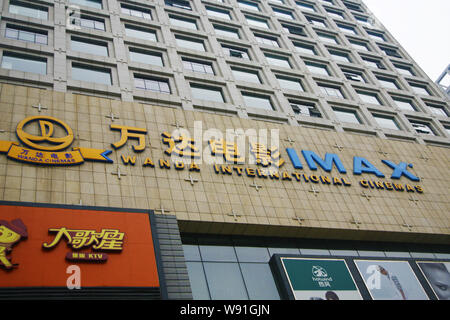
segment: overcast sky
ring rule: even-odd
[[[377,18],[389,31],[421,68],[425,71],[432,81],[436,81],[439,76],[450,63],[450,0],[362,0]]]

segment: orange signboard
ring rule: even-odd
[[[159,281],[149,213],[141,212],[108,211],[108,209],[75,207],[43,207],[20,205],[0,205],[0,288],[15,287],[65,287],[69,276],[67,272],[69,266],[76,265],[80,268],[81,287],[159,287]]]

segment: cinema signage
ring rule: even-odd
[[[209,139],[208,143],[211,156],[218,157],[226,164],[212,164],[212,168],[217,175],[245,175],[251,178],[255,178],[321,184],[348,187],[353,184],[348,177],[342,175],[347,174],[347,169],[337,154],[327,152],[323,158],[311,150],[301,150],[301,154],[309,170],[316,172],[319,168],[327,173],[337,171],[340,175],[328,175],[308,174],[297,171],[306,169],[295,148],[287,148],[286,152],[295,170],[291,171],[282,170],[286,162],[278,147],[267,147],[264,143],[249,142],[249,151],[253,166],[245,166],[245,158],[244,154],[236,142],[223,139]],[[113,150],[78,147],[71,150],[65,150],[73,143],[74,137],[72,129],[64,122],[53,117],[45,116],[32,116],[21,121],[18,125],[16,131],[18,138],[26,147],[21,147],[18,142],[6,141],[0,141],[0,153],[6,153],[8,158],[28,163],[53,166],[68,165],[79,165],[86,161],[113,163],[114,161],[108,157]],[[408,170],[413,164],[405,162],[398,163],[388,160],[380,161],[385,167],[392,171],[390,178],[395,181],[379,180],[386,178],[385,174],[367,159],[359,156],[353,156],[353,175],[358,176],[365,174],[373,175],[376,179],[360,179],[358,184],[363,188],[393,191],[424,193],[424,188],[417,184],[421,180]],[[173,135],[164,131],[161,135],[163,144],[168,147],[163,152],[172,159],[159,159],[155,162],[151,157],[145,157],[142,161],[143,167],[196,171],[200,171],[201,151],[197,141],[185,134]],[[132,145],[133,153],[140,153],[147,148],[146,139],[147,129],[114,124],[110,126],[110,130],[120,132],[120,139],[110,145],[116,150],[126,145],[130,139],[138,142]],[[123,164],[134,166],[137,162],[136,155],[122,154],[120,158]],[[26,130],[34,125],[39,134],[33,134]],[[60,132],[65,132],[65,136],[59,136],[55,134],[57,127]],[[411,183],[398,183],[403,176]]]
[[[71,206],[62,206],[8,202],[0,201],[0,296],[10,288],[27,288],[45,293],[46,289],[57,288],[67,291],[68,268],[75,265],[80,268],[82,289],[93,290],[100,287],[105,292],[110,289],[114,292],[118,290],[134,290],[148,294],[159,294],[160,287],[157,263],[159,258],[154,241],[156,231],[151,213],[144,210],[140,210]]]

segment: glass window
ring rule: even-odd
[[[393,79],[377,77],[378,81],[380,82],[383,87],[390,89],[399,89],[399,88],[395,80]]]
[[[326,22],[323,20],[318,18],[308,17],[308,16],[306,17],[310,24],[320,27],[326,28],[327,26]]]
[[[291,25],[287,24],[283,24],[282,26],[284,30],[288,33],[295,35],[305,36],[305,37],[307,36],[305,32],[302,27],[298,26]]]
[[[122,3],[120,4],[121,8],[121,12],[124,14],[125,14],[136,17],[143,18],[148,20],[152,20],[151,14],[151,10],[135,7],[133,7]]]
[[[239,262],[262,262],[267,263],[270,259],[267,248],[263,247],[250,247],[236,246],[235,248],[237,256]]]
[[[149,41],[157,41],[156,31],[148,29],[141,29],[141,28],[129,25],[126,25],[125,28],[126,35],[132,37],[141,39]]]
[[[291,68],[291,66],[289,62],[289,59],[286,57],[277,56],[269,54],[265,54],[265,56],[269,64],[280,67],[289,68]]]
[[[163,61],[162,55],[161,53],[146,51],[141,49],[135,48],[130,48],[129,51],[130,55],[130,59],[131,61],[160,66],[164,66]]]
[[[201,256],[203,261],[227,262],[233,262],[237,261],[237,259],[234,248],[231,246],[208,245],[207,245],[200,245],[199,247]]]
[[[305,116],[321,118],[322,116],[320,112],[314,103],[307,102],[294,100],[289,100],[290,104],[291,107],[295,114],[299,114]]]
[[[329,76],[330,75],[328,70],[326,66],[310,62],[305,62],[305,64],[309,71],[312,73]]]
[[[223,103],[225,102],[222,92],[223,91],[219,88],[206,86],[194,84],[190,84],[191,89],[193,98],[202,100],[206,100]],[[199,248],[202,249],[200,250],[205,250],[203,246]],[[202,252],[202,256],[204,259],[203,255],[203,251]]]
[[[214,28],[217,35],[220,35],[232,38],[238,39],[240,38],[238,30],[233,28],[223,27],[225,26],[214,25]]]
[[[211,295],[211,299],[216,300],[247,300],[248,296],[242,276],[238,264],[230,263],[208,262],[203,263],[209,290]]]
[[[353,41],[349,41],[352,46],[353,47],[358,50],[367,51],[369,51],[367,44],[361,42]]]
[[[385,40],[384,35],[380,33],[378,33],[371,31],[367,31],[368,35],[373,39],[376,41],[382,41],[384,42]]]
[[[269,264],[253,263],[241,263],[240,265],[249,297],[249,299],[256,300],[279,300],[280,298]]]
[[[161,93],[165,93],[169,94],[171,93],[169,84],[168,80],[156,78],[137,75],[134,76],[135,82],[135,87],[138,89],[147,90]]]
[[[357,90],[357,93],[361,100],[366,103],[372,104],[381,105],[381,103],[376,93],[358,92]]]
[[[210,16],[211,16],[227,20],[231,20],[231,17],[229,11],[211,7],[206,7],[207,14]]]
[[[448,116],[446,111],[444,107],[442,106],[430,104],[426,103],[427,106],[433,114],[440,116],[448,117],[446,116]]]
[[[80,27],[85,28],[105,31],[105,24],[103,19],[90,17],[86,16],[80,16],[82,17],[78,20],[79,19],[73,19],[72,22],[75,25],[80,25]]]
[[[103,56],[108,56],[108,44],[104,42],[92,41],[93,40],[84,39],[72,36],[71,39],[71,49],[75,51],[91,54]]]
[[[317,54],[315,49],[314,46],[314,45],[305,44],[301,43],[294,43],[295,50],[301,53],[309,54],[311,55],[315,55]]]
[[[3,51],[3,57],[1,67],[5,69],[15,70],[24,72],[28,72],[40,74],[44,75],[47,74],[47,59],[43,58],[25,55],[13,53],[14,52],[9,52]]]
[[[175,36],[177,45],[188,49],[199,51],[206,51],[204,44],[202,40],[195,40],[187,38],[180,36]]]
[[[240,0],[236,2],[238,2],[238,6],[243,9],[253,10],[255,11],[259,11],[259,7],[257,3],[256,3],[245,1]]]
[[[277,79],[280,84],[281,88],[290,90],[303,91],[304,91],[304,89],[302,85],[300,80],[286,77],[278,76],[276,76]]]
[[[404,99],[393,97],[394,103],[395,101],[396,106],[403,110],[408,111],[417,111],[416,108],[411,100]]]
[[[170,23],[174,26],[186,28],[195,30],[199,29],[197,27],[196,21],[192,19],[183,18],[176,16],[170,15],[169,17]]]
[[[260,84],[262,83],[259,77],[259,75],[257,71],[250,70],[246,70],[232,67],[234,68],[231,68],[234,78],[238,81],[244,81],[256,83]]]
[[[361,122],[358,115],[357,116],[357,112],[352,110],[336,109],[333,108],[333,110],[337,119],[342,122],[358,124],[361,124]]]
[[[189,70],[195,72],[201,73],[214,75],[214,71],[211,63],[202,62],[185,58],[182,58],[184,69]]]
[[[277,17],[286,19],[291,20],[293,20],[293,17],[291,12],[275,8],[272,8],[272,9],[274,13]]]
[[[243,59],[250,60],[250,58],[246,49],[238,48],[225,45],[221,44],[223,45],[221,45],[225,52],[227,54],[231,57],[239,58]]]
[[[187,10],[192,10],[190,5],[189,1],[185,0],[165,0],[165,5],[170,6]]]
[[[9,12],[13,14],[17,14],[33,18],[44,20],[48,20],[48,8],[27,3],[25,3],[17,1],[11,1],[9,5]]]
[[[5,32],[5,37],[13,39],[25,41],[40,44],[47,45],[48,39],[48,35],[47,31],[37,30],[21,26],[7,24]]]
[[[191,286],[193,297],[196,300],[208,300],[212,297],[210,297],[206,280],[204,271],[203,270],[203,266],[201,262],[186,262],[186,264],[188,271],[189,278]]]
[[[259,95],[243,92],[242,95],[245,103],[247,107],[249,107],[259,109],[270,110],[274,110],[271,100],[269,96]]]
[[[401,130],[400,129],[397,123],[394,118],[386,116],[374,115],[373,116],[374,118],[380,127],[387,129],[397,130]]]
[[[431,135],[435,135],[435,133],[430,124],[423,122],[414,121],[410,121],[410,122],[417,133]]]
[[[183,248],[184,256],[186,261],[201,261],[201,259],[199,249],[197,245],[195,245],[183,244]]]
[[[357,33],[354,27],[346,25],[341,24],[337,24],[338,28],[345,33],[356,35],[357,35]]]
[[[269,37],[267,36],[255,35],[255,38],[257,42],[261,44],[266,45],[277,47],[279,47],[279,44],[276,38]]]
[[[358,72],[350,70],[342,70],[345,76],[348,80],[361,82],[365,83],[365,80],[362,74]]]
[[[319,87],[322,93],[328,96],[340,98],[344,98],[344,97],[340,89],[337,87],[330,86],[324,85],[319,84]]]
[[[269,29],[269,26],[266,20],[256,18],[252,17],[246,16],[246,19],[249,25],[266,29]]]
[[[86,6],[98,9],[102,9],[103,8],[102,4],[102,0],[70,0],[70,3],[79,5]]]
[[[351,61],[348,54],[344,52],[329,50],[330,54],[334,60],[343,62],[347,62],[350,63]]]
[[[386,69],[383,64],[382,64],[380,60],[371,59],[363,57],[362,58],[366,65],[367,65],[374,68],[381,69]]]
[[[335,18],[342,19],[344,19],[344,14],[342,12],[333,10],[326,9],[326,12],[331,16]]]
[[[394,64],[395,67],[400,74],[408,76],[413,76],[415,75],[410,66]]]
[[[311,4],[304,3],[300,2],[296,2],[296,4],[301,10],[305,10],[309,11],[314,12],[316,11],[313,5]]]
[[[426,86],[419,85],[417,84],[409,83],[412,89],[416,94],[423,95],[430,95],[429,91],[427,90]]]
[[[327,34],[319,33],[317,34],[319,38],[320,39],[324,42],[335,44],[338,44],[338,42],[335,36]]]
[[[72,66],[72,79],[77,80],[91,82],[108,85],[112,85],[111,70],[107,69],[101,68],[85,65],[80,65],[73,63]]]

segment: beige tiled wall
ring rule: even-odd
[[[18,141],[15,131],[18,122],[27,117],[35,115],[53,116],[66,122],[72,129],[76,138],[71,147],[84,147],[113,150],[111,157],[113,164],[89,162],[76,166],[58,167],[46,167],[16,162],[0,153],[0,199],[14,201],[155,209],[163,208],[177,216],[182,231],[249,234],[283,236],[331,237],[347,239],[363,239],[448,242],[450,234],[450,149],[392,140],[384,140],[368,136],[284,125],[267,122],[120,101],[2,84],[0,100],[0,131],[0,140]],[[254,178],[245,176],[216,174],[211,164],[202,164],[200,172],[158,168],[158,159],[170,159],[163,151],[168,147],[162,143],[161,132],[174,130],[175,121],[193,133],[194,122],[202,121],[203,129],[216,128],[224,131],[228,128],[258,128],[279,129],[282,157],[287,161],[281,171],[344,177],[352,183],[350,187],[314,184],[319,193],[315,195],[310,191],[312,183]],[[381,163],[382,159],[413,163],[412,173],[422,178],[421,183],[413,183],[404,177],[399,182],[421,185],[426,190],[423,194],[361,188],[359,179],[390,181],[391,169]],[[113,123],[147,129],[147,148],[141,153],[134,153],[130,146],[136,142],[130,139],[122,149],[114,150],[110,144],[120,139],[120,132],[110,130],[111,119],[105,117],[112,112],[119,117]],[[335,168],[329,174],[320,169],[316,172],[310,171],[301,155],[301,150],[311,150],[323,157],[326,152],[337,153],[347,169],[347,174],[339,174]],[[360,156],[367,159],[388,177],[382,180],[372,175],[355,176],[352,172],[353,156]],[[301,170],[294,170],[286,152],[287,146],[296,149],[305,168]],[[137,156],[136,165],[124,165],[120,159],[121,155]],[[155,168],[141,166],[147,156],[152,158]],[[39,103],[48,108],[40,112],[31,106]],[[118,177],[110,174],[118,169],[127,176]],[[192,184],[186,180],[190,174],[199,181]],[[263,187],[257,191],[249,185],[254,182]],[[364,191],[371,196],[368,200],[360,194]],[[290,143],[284,140],[288,137],[296,142]],[[209,148],[205,140],[202,147]],[[335,144],[344,147],[340,151]],[[388,152],[384,156],[380,151]],[[304,220],[295,220],[296,216]],[[237,216],[232,216],[233,209]],[[419,201],[411,201],[411,197]]]

